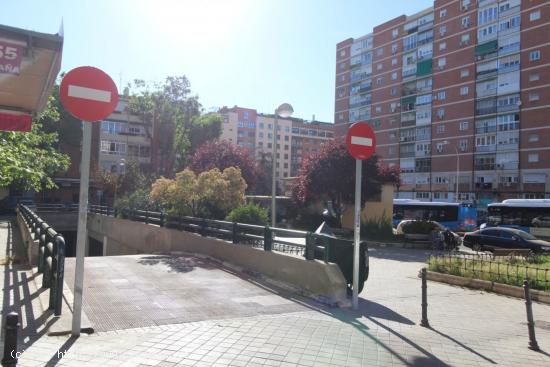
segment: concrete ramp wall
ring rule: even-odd
[[[346,283],[341,271],[337,265],[324,263],[316,260],[308,261],[304,259],[233,244],[225,241],[188,232],[169,229],[138,222],[95,214],[88,214],[88,230],[89,236],[98,241],[102,241],[104,246],[103,251],[106,256],[162,252],[185,252],[205,255],[262,275],[268,279],[285,284],[307,295],[329,304],[347,305]]]

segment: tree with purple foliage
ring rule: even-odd
[[[334,140],[323,145],[319,153],[311,155],[305,159],[297,179],[292,190],[292,198],[294,203],[301,206],[310,204],[316,201],[331,201],[335,210],[339,211],[347,204],[354,203],[355,173],[355,160],[349,153],[343,140]],[[380,163],[378,157],[375,155],[363,161],[362,186],[362,204],[380,193],[382,184],[399,184],[399,171],[394,168],[390,168]]]
[[[249,153],[247,149],[242,147],[237,146],[228,141],[224,140],[220,141],[216,140],[204,144],[200,146],[192,157],[189,167],[191,170],[198,174],[202,172],[217,168],[221,171],[229,167],[236,167],[240,169],[242,176],[247,184],[248,190],[253,191],[256,186],[265,175],[265,173],[255,160]]]

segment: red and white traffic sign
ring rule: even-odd
[[[349,129],[346,138],[346,144],[349,152],[355,159],[364,160],[372,156],[376,148],[376,136],[369,124],[362,122],[356,122]]]
[[[63,105],[72,115],[79,119],[90,122],[104,119],[113,112],[118,102],[118,93],[117,88],[111,77],[101,70],[94,67],[86,66],[73,69],[64,76],[60,86],[60,98]]]

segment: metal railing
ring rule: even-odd
[[[88,208],[91,213],[112,216],[162,227],[197,233],[203,236],[214,237],[229,241],[235,244],[258,248],[268,251],[274,251],[303,256],[305,255],[307,244],[307,237],[310,232],[281,228],[202,218],[187,216],[176,216],[154,211],[131,209],[125,209],[117,211],[105,206],[92,205]],[[320,236],[311,234],[315,238]]]
[[[438,255],[430,256],[428,262],[432,271],[440,272],[467,277],[493,281],[517,286],[521,286],[526,278],[532,288],[546,291],[550,291],[550,268],[540,268],[530,264],[527,257],[521,256],[495,256],[491,254],[461,254],[459,255]]]
[[[61,315],[62,309],[63,285],[65,254],[65,241],[62,235],[58,233],[28,207],[20,204],[18,207],[20,213],[31,231],[34,235],[34,239],[39,241],[38,273],[42,273],[42,288],[50,288],[49,301],[49,309],[54,310],[54,315],[57,316]]]

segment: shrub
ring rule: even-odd
[[[263,225],[267,224],[268,219],[268,215],[267,210],[258,205],[254,204],[247,204],[245,205],[241,205],[232,210],[227,216],[227,220],[234,222]]]
[[[118,199],[115,203],[114,207],[120,214],[123,210],[128,209],[147,210],[154,211],[160,211],[161,209],[160,205],[152,202],[150,196],[148,189],[139,189],[135,191]]]
[[[361,229],[361,233],[366,239],[371,240],[390,240],[394,239],[392,225],[391,220],[386,217],[387,216],[383,216],[378,218],[372,219],[362,222]]]

